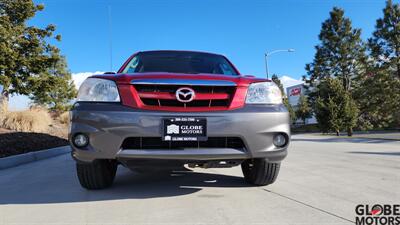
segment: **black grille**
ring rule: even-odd
[[[182,142],[176,141],[178,142],[163,141],[161,137],[129,137],[124,140],[121,149],[167,149],[165,150],[173,149],[177,150],[185,148],[225,148],[244,149],[245,146],[241,138],[235,137],[209,137],[207,141],[186,141]]]

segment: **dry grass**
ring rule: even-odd
[[[65,124],[68,125],[70,121],[69,114],[69,112],[64,112],[60,114],[57,119],[58,119],[58,120],[61,124]]]
[[[7,111],[7,104],[4,103],[6,102],[1,101],[1,98],[0,101],[0,124],[2,124],[2,120],[3,121]]]
[[[24,111],[8,112],[2,112],[3,116],[0,119],[0,127],[16,131],[31,132],[47,132],[49,128],[53,121],[47,110],[39,108],[35,108],[28,110]]]

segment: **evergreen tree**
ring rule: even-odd
[[[274,83],[278,86],[282,94],[282,96],[285,96],[285,92],[282,84],[280,80],[277,75],[273,74],[271,78]]]
[[[31,78],[31,82],[32,84],[31,88],[33,93],[30,97],[33,102],[38,105],[42,105],[47,107],[54,111],[59,112],[68,110],[70,106],[70,100],[76,97],[77,92],[75,86],[72,81],[70,72],[67,69],[67,65],[66,61],[63,56],[60,61],[57,62],[54,68],[52,68],[36,77]]]
[[[349,136],[353,135],[352,134],[352,129],[355,125],[357,121],[358,111],[354,101],[349,94],[344,88],[341,81],[337,78],[327,78],[318,84],[318,96],[316,100],[315,108],[316,116],[320,129],[324,132],[334,131],[338,135],[341,130],[346,130]]]
[[[383,128],[393,126],[399,126],[400,114],[400,94],[398,90],[400,90],[400,80],[395,78],[392,73],[388,72],[388,70],[376,67],[370,67],[370,74],[363,77],[360,87],[354,92],[356,96],[357,101],[360,111],[359,122],[359,126],[364,129]]]
[[[342,97],[343,99],[343,103],[342,101],[343,106],[342,110],[343,120],[343,125],[347,132],[348,137],[353,135],[353,127],[355,127],[357,123],[358,118],[359,110],[354,99],[353,99],[349,93],[345,92],[344,92]]]
[[[296,113],[296,117],[302,120],[305,125],[305,123],[306,119],[311,117],[312,115],[311,107],[309,105],[308,100],[306,96],[302,94],[299,99],[298,107],[297,108]]]
[[[361,33],[361,30],[352,28],[350,19],[344,17],[344,10],[335,7],[330,13],[330,18],[323,23],[321,31],[319,35],[320,45],[316,46],[316,52],[314,60],[312,63],[306,65],[306,69],[308,73],[311,86],[320,80],[329,77],[335,77],[340,79],[345,90],[350,91],[355,82],[354,78],[364,73],[365,69],[365,47],[360,37]]]
[[[368,45],[371,51],[371,55],[375,61],[378,66],[388,67],[394,74],[400,80],[400,4],[393,4],[391,0],[388,0],[384,9],[383,12],[384,13],[383,18],[379,18],[376,22],[375,30],[373,34],[373,37],[368,40]]]
[[[330,115],[332,114],[329,110],[327,104],[329,103],[326,101],[327,100],[320,97],[317,97],[315,101],[314,111],[316,115],[316,119],[318,123],[317,125],[319,128],[323,133],[327,133],[332,130],[336,130],[334,128],[332,128],[331,124],[329,121],[331,120]],[[338,128],[336,131],[338,136],[340,131]]]
[[[290,105],[287,97],[284,91],[283,85],[282,84],[280,80],[277,75],[273,74],[271,78],[274,83],[278,86],[282,94],[283,98],[283,103],[287,109],[289,113],[291,123],[293,124],[297,119],[295,111],[291,105]]]
[[[320,94],[321,83],[329,83],[327,80],[338,80],[343,90],[342,94],[347,96],[351,99],[350,102],[354,102],[352,94],[353,90],[359,87],[359,77],[365,73],[365,67],[366,57],[364,44],[360,37],[361,33],[361,29],[356,29],[352,27],[350,19],[344,17],[344,10],[335,7],[330,13],[330,18],[323,22],[321,31],[319,35],[320,44],[316,46],[316,53],[313,62],[305,66],[309,77],[306,81],[310,100],[312,106],[315,110],[317,119],[323,123],[320,113],[327,114],[321,109],[326,109],[330,110],[330,120],[334,120],[337,122],[322,125],[322,127],[337,131],[337,129],[343,126],[343,123],[338,121],[348,117],[352,119],[354,115],[337,114],[339,118],[335,119],[336,115],[334,112],[334,104],[342,104],[336,99],[331,99],[327,97],[321,97]],[[347,113],[358,112],[356,103],[348,105],[356,108],[349,110],[341,110],[340,113]],[[351,129],[348,129],[348,135],[351,135]],[[341,96],[342,100],[346,97]],[[349,125],[354,123],[346,123]]]
[[[368,128],[379,127],[400,126],[400,92],[397,90],[400,90],[400,4],[394,4],[390,0],[386,2],[386,6],[383,11],[383,18],[377,19],[373,37],[368,40],[368,45],[371,56],[369,62],[369,71],[360,79],[362,83],[356,93],[359,106],[360,106],[361,116],[364,126]]]
[[[49,76],[53,74],[46,73],[57,64],[61,59],[58,48],[48,43],[48,39],[53,39],[60,40],[60,35],[54,35],[55,30],[55,26],[51,24],[42,29],[34,26],[29,26],[26,24],[28,20],[35,16],[36,13],[44,8],[42,5],[35,5],[32,0],[0,0],[0,85],[4,86],[0,94],[0,106],[6,107],[9,95],[13,93],[27,95],[38,94],[33,92],[33,81],[40,80],[36,77],[45,76]],[[63,86],[58,82],[71,82],[60,79],[53,79],[54,87]],[[64,76],[65,80],[71,77]]]
[[[288,99],[289,98],[284,98],[283,101],[283,103],[287,109],[289,114],[291,124],[294,124],[295,123],[297,119],[295,111],[293,107],[289,104]]]

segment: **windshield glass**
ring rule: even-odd
[[[127,65],[122,72],[125,73],[136,73],[157,72],[180,73],[196,74],[201,73],[213,74],[238,75],[238,74],[229,62],[223,56],[206,53],[192,52],[166,51],[152,51],[150,52],[143,52],[139,53],[134,57],[131,60]]]

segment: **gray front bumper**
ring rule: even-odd
[[[282,105],[254,105],[231,111],[201,112],[192,112],[188,113],[153,111],[135,109],[118,104],[102,103],[76,103],[71,113],[71,122],[70,138],[77,133],[84,133],[88,135],[90,140],[89,146],[84,149],[79,149],[72,145],[73,150],[72,155],[77,161],[89,162],[95,159],[162,159],[185,160],[213,160],[259,158],[267,158],[271,161],[281,161],[287,155],[287,145],[281,149],[273,145],[273,136],[278,133],[285,133],[290,138],[289,117],[286,108]],[[207,118],[207,133],[209,137],[241,137],[246,145],[246,151],[229,148],[188,149],[180,150],[157,150],[127,149],[121,150],[120,147],[124,139],[130,137],[161,137],[161,125],[163,117],[203,117]]]

